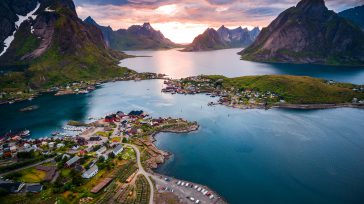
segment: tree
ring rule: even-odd
[[[127,143],[128,141],[128,139],[124,137],[122,140],[123,143]]]

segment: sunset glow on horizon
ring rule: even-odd
[[[188,43],[192,42],[194,38],[208,28],[211,27],[216,29],[223,25],[229,28],[244,27],[251,29],[254,27],[265,27],[282,11],[297,4],[298,0],[286,0],[282,2],[266,0],[174,0],[75,0],[77,12],[80,18],[84,19],[90,15],[99,24],[105,26],[110,26],[115,30],[123,28],[127,28],[132,25],[140,25],[146,22],[150,22],[153,28],[162,32],[164,36],[177,43]],[[326,0],[326,5],[331,9],[338,11],[355,6],[359,5],[361,1]]]

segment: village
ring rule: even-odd
[[[121,111],[108,115],[101,119],[87,124],[80,122],[70,121],[64,129],[68,131],[74,131],[79,134],[71,136],[61,136],[45,137],[36,139],[24,137],[10,137],[1,141],[0,150],[0,196],[5,196],[10,203],[25,203],[30,198],[38,202],[49,202],[96,203],[118,202],[123,203],[148,203],[153,202],[154,196],[158,199],[164,199],[164,196],[171,197],[178,202],[184,203],[188,202],[197,203],[224,203],[225,201],[207,187],[176,179],[157,174],[151,171],[167,160],[171,153],[160,150],[153,144],[155,134],[162,132],[186,133],[197,130],[200,126],[195,122],[189,122],[182,119],[164,118],[151,118],[147,113],[141,111],[132,111],[127,114]]]
[[[248,89],[241,90],[232,88],[231,89],[227,89],[222,86],[222,80],[212,80],[202,75],[200,76],[189,77],[175,80],[168,79],[163,82],[167,86],[161,90],[162,92],[174,94],[194,94],[203,93],[213,98],[219,97],[218,102],[209,102],[208,105],[215,105],[219,104],[231,107],[243,109],[253,109],[260,108],[264,109],[269,107],[269,104],[276,103],[285,103],[285,101],[282,97],[275,93],[267,91],[268,92],[261,92],[256,90]]]
[[[20,91],[20,90],[15,91],[11,90],[5,91],[0,92],[0,105],[5,104],[11,104],[27,100],[32,100],[37,97],[43,93],[53,93],[57,96],[75,94],[86,94],[91,92],[95,90],[96,88],[104,83],[110,82],[134,80],[135,81],[155,79],[164,79],[166,75],[162,74],[153,73],[147,72],[142,73],[129,73],[124,76],[120,77],[116,77],[112,79],[102,80],[80,81],[71,82],[56,86],[53,86],[49,88],[37,90],[37,91],[30,88],[27,90]]]

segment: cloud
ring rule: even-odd
[[[167,29],[162,24],[173,26],[180,29],[184,26],[187,28],[189,26],[194,28],[193,32],[206,29],[206,27],[219,27],[223,25],[230,27],[245,26],[257,26],[262,27],[266,26],[280,13],[286,9],[297,4],[299,0],[281,0],[277,1],[267,0],[75,0],[78,14],[82,19],[91,16],[98,22],[103,25],[111,25],[113,29],[124,28],[134,24],[140,24],[144,22],[159,25],[158,27],[162,29]],[[364,4],[364,0],[326,0],[326,5],[331,9],[337,12],[352,7]],[[197,26],[205,26],[204,29]],[[170,29],[168,32],[172,33]]]

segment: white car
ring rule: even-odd
[[[189,183],[186,183],[185,186],[188,187],[189,185]]]
[[[196,190],[200,192],[201,191],[201,187],[200,187]]]
[[[199,188],[199,186],[195,185],[194,188],[195,189]]]
[[[182,182],[181,185],[184,186],[185,184],[185,182]]]
[[[178,180],[177,185],[180,185],[181,183],[181,181],[179,181]]]
[[[213,199],[214,197],[214,195],[210,195],[209,198],[209,199]]]
[[[200,200],[196,200],[196,202],[194,203],[199,204],[200,202]]]
[[[195,198],[191,197],[190,198],[191,201],[195,201]]]

